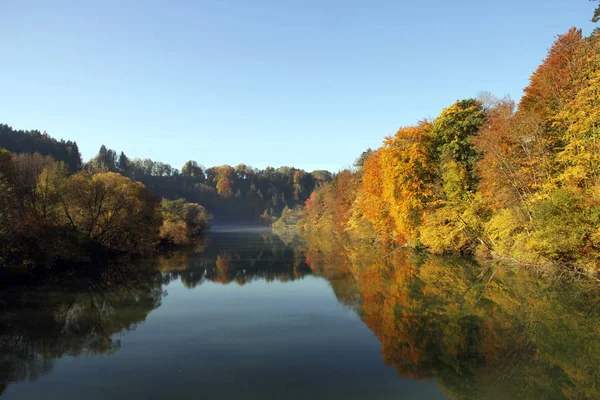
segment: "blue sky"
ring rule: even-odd
[[[585,0],[425,1],[377,0],[204,0],[147,0],[57,1],[0,0],[0,91],[0,121],[16,128],[45,130],[54,137],[76,140],[86,161],[95,154],[102,143],[132,157],[148,157],[179,167],[190,158],[206,166],[244,163],[257,167],[288,165],[302,168],[337,170],[349,165],[366,147],[378,147],[384,137],[425,117],[433,117],[457,99],[471,97],[483,90],[517,99],[557,34],[566,32],[572,26],[582,27],[587,35],[592,29],[590,19],[596,4]]]

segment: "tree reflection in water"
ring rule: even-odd
[[[348,277],[347,285],[354,284],[359,295],[360,306],[357,310],[363,321],[379,338],[385,363],[396,368],[400,375],[421,379],[435,379],[450,397],[458,399],[573,398],[600,398],[599,366],[600,362],[600,309],[598,302],[600,292],[597,283],[578,281],[569,282],[540,279],[522,270],[501,265],[481,266],[471,260],[431,256],[408,250],[384,252],[380,249],[348,243],[334,245],[317,239],[308,241],[305,251],[313,272],[321,272],[327,277],[341,269]],[[355,302],[355,293],[345,288],[335,294],[342,299],[350,294],[347,303]],[[331,285],[335,289],[341,285]]]
[[[0,382],[2,392],[8,383],[35,379],[51,371],[54,360],[65,355],[73,356],[107,354],[117,351],[120,347],[120,341],[111,336],[120,332],[132,330],[142,323],[150,312],[161,305],[163,276],[152,265],[143,262],[135,264],[114,264],[68,271],[21,285],[13,283],[0,292]]]
[[[237,235],[229,233],[209,237],[208,241],[189,251],[177,251],[150,261],[112,265],[66,272],[20,285],[12,282],[0,291],[0,394],[9,383],[35,379],[52,371],[53,361],[65,355],[73,356],[109,354],[119,350],[121,342],[113,335],[134,329],[146,319],[150,312],[161,305],[165,283],[179,279],[187,288],[197,288],[205,282],[242,285],[257,280],[286,282],[301,279],[310,274],[327,280],[340,303],[355,311],[381,343],[384,362],[397,370],[400,375],[420,379],[435,379],[450,397],[458,399],[569,398],[600,398],[598,371],[600,364],[600,311],[598,286],[582,282],[559,282],[538,278],[520,269],[497,265],[484,267],[471,260],[431,256],[408,250],[385,251],[377,247],[314,237],[302,242],[289,234],[281,239],[271,234]]]
[[[274,281],[285,282],[300,279],[311,272],[304,260],[303,254],[298,242],[290,243],[285,243],[276,236],[269,234],[255,235],[233,234],[225,235],[213,235],[210,239],[211,243],[207,246],[203,252],[194,251],[173,253],[159,258],[159,264],[162,271],[166,273],[169,279],[180,279],[187,288],[194,288],[206,281],[227,284],[234,282],[241,285],[260,279],[269,282]]]
[[[310,273],[299,248],[287,245],[273,235],[229,235],[225,237],[217,235],[209,247],[201,239],[193,248],[138,262],[116,262],[112,264],[64,271],[59,274],[28,277],[22,285],[7,277],[1,281],[6,282],[0,293],[0,394],[11,383],[26,380],[34,381],[39,377],[51,372],[54,360],[66,355],[73,356],[110,354],[119,350],[121,342],[113,335],[133,330],[144,321],[150,312],[160,306],[164,295],[163,284],[179,278],[189,289],[208,281],[228,284],[234,282],[241,285],[256,279],[286,281],[298,279]]]

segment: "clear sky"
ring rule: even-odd
[[[85,161],[94,155],[102,144],[133,157],[147,157],[179,167],[191,158],[206,166],[244,163],[257,167],[288,165],[302,168],[336,170],[348,165],[367,147],[378,147],[384,137],[425,117],[435,117],[443,107],[484,90],[519,99],[530,75],[544,57],[555,36],[575,25],[591,32],[590,19],[596,4],[585,0],[420,1],[412,0],[144,0],[60,1],[0,0],[0,121],[19,129],[44,129],[53,137],[77,140]]]

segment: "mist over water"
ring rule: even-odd
[[[211,232],[219,234],[220,233],[245,233],[266,234],[271,233],[272,230],[270,226],[261,225],[257,224],[237,224],[217,223],[211,227]]]

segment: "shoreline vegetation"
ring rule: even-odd
[[[125,255],[146,256],[153,252],[187,246],[204,231],[210,228],[213,219],[222,224],[256,224],[269,225],[282,215],[304,203],[316,186],[333,179],[331,172],[318,170],[310,172],[288,167],[257,169],[241,163],[234,168],[228,165],[206,168],[190,160],[179,170],[167,164],[149,159],[131,159],[103,146],[93,159],[83,164],[76,142],[52,139],[48,134],[37,131],[18,131],[0,123],[0,267],[32,268],[79,264],[91,265],[103,259]]]
[[[600,35],[597,31],[587,38],[576,27],[557,37],[546,58],[533,74],[519,104],[508,98],[498,99],[488,93],[482,93],[475,99],[459,100],[447,108],[435,119],[421,121],[415,126],[401,127],[395,135],[386,138],[379,149],[366,151],[355,161],[354,168],[339,172],[331,182],[323,184],[312,193],[298,223],[298,230],[305,236],[323,235],[339,241],[363,241],[397,247],[411,247],[437,254],[473,255],[480,259],[500,259],[551,274],[566,266],[573,271],[597,279],[600,265]]]
[[[104,258],[127,254],[134,255],[148,254],[155,249],[168,245],[184,246],[210,226],[211,215],[199,204],[187,202],[183,199],[176,200],[158,199],[142,184],[114,172],[101,172],[81,171],[71,175],[65,162],[57,162],[52,157],[26,153],[12,154],[5,150],[0,150],[0,227],[0,263],[9,266],[40,266],[51,267],[63,263],[71,264],[92,263]]]

